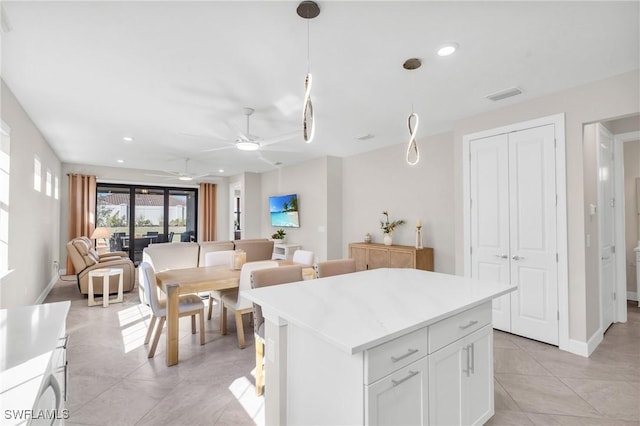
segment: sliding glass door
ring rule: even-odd
[[[170,242],[188,242],[197,240],[197,189],[111,184],[97,184],[96,226],[106,227],[111,235],[109,247],[111,251],[125,251],[136,265],[141,262],[143,249],[151,244]]]

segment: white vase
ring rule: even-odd
[[[385,234],[384,237],[384,245],[390,246],[391,244],[392,246],[392,238],[391,234]]]

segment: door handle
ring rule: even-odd
[[[508,259],[508,255],[506,254],[500,254],[502,255],[496,254],[495,257],[504,259]]]
[[[513,257],[512,255],[512,259],[516,261],[521,260],[522,260],[525,258],[517,255],[514,255]]]
[[[475,346],[474,348],[475,343],[472,343],[470,346],[471,350],[471,354],[470,356],[471,360],[470,371],[471,374],[475,374]]]
[[[610,258],[610,256],[603,256],[602,255],[601,260],[609,260]]]
[[[462,349],[462,350],[466,352],[466,370],[464,367],[462,371],[467,375],[465,376],[469,377],[470,376],[470,372],[469,349],[469,345],[468,345]]]

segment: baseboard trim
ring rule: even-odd
[[[583,342],[572,339],[569,339],[569,345],[567,349],[568,352],[585,357],[589,357],[597,347],[601,343],[603,339],[603,333],[600,327],[591,337],[587,342]]]
[[[48,295],[51,290],[59,279],[59,275],[56,274],[41,293],[39,297],[36,300],[35,304],[42,304]]]
[[[631,291],[627,291],[627,300],[636,301],[638,301],[638,293],[636,292]]]

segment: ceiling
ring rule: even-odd
[[[2,77],[63,162],[138,169],[185,171],[185,158],[190,158],[188,172],[230,176],[246,171],[261,172],[275,169],[275,162],[288,165],[325,155],[347,156],[407,141],[406,118],[413,108],[421,117],[418,139],[450,130],[457,119],[640,68],[639,2],[427,2],[319,1],[321,15],[307,22],[296,14],[297,2],[258,1],[140,2],[89,1],[63,2],[2,1],[11,30],[2,34]],[[253,152],[239,151],[231,144],[245,127],[244,106],[256,109],[251,119],[251,133],[266,139],[294,132],[294,137]],[[314,81],[312,96],[316,117],[316,136],[311,144],[303,143],[301,117],[308,58]],[[522,87],[524,94],[497,102],[486,100],[485,95],[514,86]],[[461,47],[450,57],[437,57],[436,50],[442,43],[454,41]],[[423,67],[412,71],[403,70],[402,63],[413,56],[422,59]],[[124,136],[134,137],[132,142],[123,141]]]

